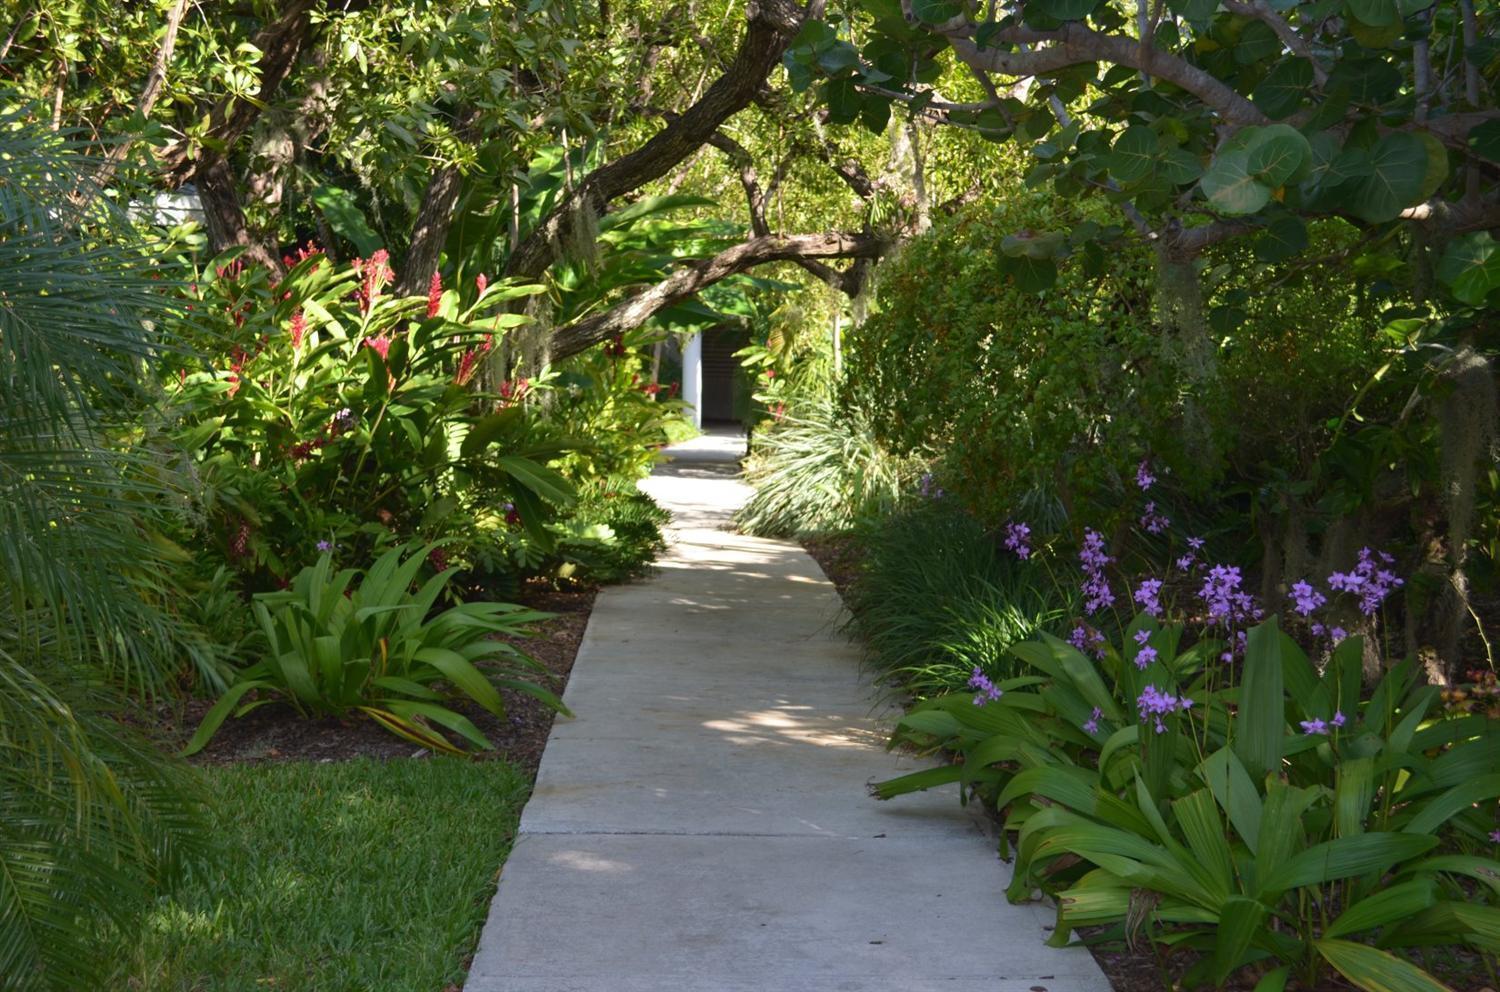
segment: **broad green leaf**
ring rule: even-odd
[[[1370,174],[1359,183],[1358,197],[1352,208],[1359,217],[1372,223],[1379,223],[1395,219],[1403,209],[1417,201],[1421,193],[1429,164],[1427,148],[1423,141],[1415,135],[1404,132],[1391,132],[1383,135],[1370,154]]]
[[[1327,938],[1314,941],[1314,946],[1322,957],[1346,978],[1366,992],[1454,992],[1450,988],[1409,962],[1383,950],[1346,940]]]
[[[1325,937],[1345,937],[1414,917],[1432,905],[1436,897],[1432,880],[1428,878],[1411,881],[1388,887],[1349,906],[1324,931]]]
[[[1108,168],[1111,175],[1122,183],[1132,183],[1152,173],[1158,155],[1159,141],[1157,134],[1149,127],[1135,125],[1125,129],[1116,140],[1108,159]]]
[[[1259,881],[1259,893],[1276,894],[1304,886],[1321,884],[1349,877],[1384,871],[1401,861],[1421,855],[1439,843],[1435,836],[1385,833],[1365,833],[1332,840],[1315,845],[1295,855],[1284,864]]]
[[[1500,798],[1500,774],[1489,774],[1454,786],[1441,794],[1423,799],[1414,803],[1418,808],[1412,818],[1401,825],[1401,829],[1406,832],[1425,834],[1436,833],[1453,817],[1479,803]]]
[[[1401,17],[1395,0],[1345,0],[1349,14],[1365,24],[1374,27],[1382,27],[1400,24]]]
[[[942,23],[959,15],[962,10],[961,4],[955,0],[913,0],[911,7],[912,13],[920,20],[926,23],[933,24]]]
[[[1026,293],[1038,293],[1049,289],[1056,283],[1058,272],[1056,263],[1050,257],[1041,259],[1022,256],[1010,260],[1004,264],[1003,270],[1009,273],[1014,280],[1017,288]]]
[[[871,788],[871,792],[877,799],[886,800],[902,795],[945,785],[958,783],[962,775],[961,766],[951,764],[926,769],[876,783]]]
[[[1264,136],[1249,149],[1246,165],[1247,170],[1261,182],[1273,189],[1294,181],[1304,173],[1311,160],[1311,149],[1306,138],[1288,125],[1272,125],[1264,129]]]
[[[1274,617],[1250,629],[1243,667],[1237,734],[1234,741],[1235,751],[1252,777],[1261,777],[1280,763],[1285,732],[1284,685],[1281,632]]]
[[[311,197],[334,232],[354,245],[361,257],[367,257],[383,246],[383,239],[369,224],[352,194],[339,187],[328,185],[319,185],[312,190]]]
[[[1216,984],[1222,985],[1233,972],[1247,963],[1246,955],[1265,923],[1268,913],[1267,907],[1257,901],[1241,896],[1232,896],[1223,902],[1216,931],[1212,959],[1212,973]]]
[[[1490,119],[1474,127],[1468,132],[1467,140],[1469,148],[1478,155],[1492,162],[1500,163],[1500,120]]]
[[[1306,227],[1300,218],[1289,214],[1278,217],[1269,224],[1262,235],[1254,242],[1254,250],[1257,258],[1268,263],[1278,263],[1293,257],[1305,249],[1308,244],[1308,235]]]
[[[822,93],[828,108],[828,119],[830,123],[843,125],[855,123],[863,107],[863,96],[852,79],[836,79],[827,81],[823,84]]]
[[[240,681],[230,687],[208,711],[185,747],[180,754],[187,756],[197,753],[206,745],[243,696],[254,689],[269,687],[270,683],[262,681]]]
[[[1472,306],[1481,306],[1493,290],[1500,286],[1500,247],[1487,230],[1468,234],[1449,243],[1437,267],[1437,276],[1457,299]]]
[[[1098,0],[1031,0],[1046,14],[1061,21],[1080,20],[1089,15],[1098,5]]]
[[[1271,189],[1252,174],[1248,166],[1249,155],[1241,149],[1217,155],[1198,183],[1203,194],[1210,204],[1226,214],[1241,215],[1254,213],[1266,206],[1270,199]]]
[[[1185,185],[1199,179],[1203,173],[1203,167],[1197,156],[1181,147],[1170,147],[1161,152],[1156,164],[1156,172],[1159,177],[1174,185]]]
[[[1363,832],[1365,820],[1368,815],[1376,784],[1373,758],[1359,757],[1340,762],[1337,768],[1334,798],[1335,826],[1340,836],[1349,836]]]
[[[1256,106],[1271,119],[1278,120],[1291,116],[1311,94],[1314,77],[1312,64],[1304,59],[1288,55],[1276,64],[1252,92],[1251,97]]]
[[[1227,746],[1212,754],[1200,765],[1198,771],[1237,833],[1253,854],[1258,848],[1262,811],[1261,796],[1253,781],[1234,752]]]
[[[577,500],[577,491],[561,474],[530,459],[517,455],[504,455],[495,460],[497,464],[525,487],[553,504],[566,507],[572,505]]]
[[[1422,872],[1443,872],[1467,876],[1487,886],[1495,896],[1500,896],[1500,861],[1471,855],[1440,855],[1403,866],[1403,874],[1412,874]]]

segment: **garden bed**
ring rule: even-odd
[[[281,761],[333,761],[364,757],[384,760],[425,756],[429,753],[387,731],[370,720],[305,719],[288,705],[277,703],[262,707],[241,718],[227,720],[193,762],[202,766]],[[507,638],[546,667],[548,676],[537,680],[559,695],[564,690],[598,590],[558,591],[539,585],[527,588],[519,598],[523,605],[556,615],[536,625],[535,637]],[[470,701],[456,702],[452,707],[471,719],[495,746],[494,752],[476,752],[478,760],[506,760],[528,779],[533,778],[556,714],[533,696],[503,689],[507,717],[499,718]],[[192,734],[213,701],[190,699],[178,715],[162,712],[162,733],[170,746],[180,747]]]
[[[1131,946],[1119,940],[1086,944],[1116,992],[1156,992],[1185,988],[1181,978],[1198,959],[1197,953],[1185,950],[1167,954],[1144,939]],[[1483,959],[1465,947],[1454,945],[1425,948],[1417,956],[1423,968],[1457,992],[1495,992],[1494,978],[1487,973]],[[860,574],[862,555],[859,541],[851,534],[831,534],[801,539],[802,545],[847,602],[847,591]],[[1358,987],[1336,975],[1328,975],[1312,989],[1292,979],[1286,986],[1286,992],[1354,992]],[[1220,992],[1253,992],[1259,976],[1247,973],[1233,976]],[[983,807],[999,831],[1004,820],[988,803]],[[1104,931],[1084,928],[1079,934],[1086,940],[1098,940]]]

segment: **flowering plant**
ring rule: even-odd
[[[318,543],[367,549],[418,537],[435,538],[430,509],[477,496],[524,506],[519,522],[543,538],[552,507],[570,504],[574,488],[546,464],[568,448],[542,430],[516,395],[491,396],[473,389],[479,366],[501,333],[526,321],[525,316],[502,311],[507,301],[541,288],[485,282],[445,289],[435,275],[426,296],[403,298],[389,293],[390,270],[383,251],[345,267],[306,247],[280,280],[225,255],[195,288],[189,316],[200,355],[221,354],[221,360],[193,360],[168,384],[174,434],[193,462],[208,537],[238,571],[284,578],[314,557]]]

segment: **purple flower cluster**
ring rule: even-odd
[[[1150,489],[1157,481],[1155,475],[1151,473],[1149,461],[1144,459],[1138,465],[1136,476],[1136,483],[1139,489],[1144,492]]]
[[[1004,540],[1004,547],[1014,553],[1019,559],[1024,560],[1028,559],[1032,552],[1030,544],[1030,529],[1028,525],[1022,522],[1011,522],[1006,525],[1006,536]]]
[[[1083,624],[1077,624],[1068,637],[1068,643],[1081,652],[1091,652],[1097,657],[1103,657],[1103,650],[1106,640],[1103,634],[1099,631]]]
[[[1099,721],[1103,716],[1102,710],[1097,707],[1093,707],[1090,719],[1081,725],[1083,730],[1091,735],[1099,732]]]
[[[1176,567],[1181,571],[1188,571],[1198,563],[1197,552],[1201,550],[1205,543],[1204,539],[1191,537],[1186,540],[1190,550],[1176,560]]]
[[[1215,565],[1209,572],[1199,593],[1199,597],[1204,602],[1210,621],[1233,624],[1245,621],[1260,621],[1264,612],[1256,605],[1254,597],[1242,590],[1242,575],[1238,566]]]
[[[1358,561],[1354,569],[1346,573],[1335,572],[1329,575],[1328,584],[1333,590],[1357,594],[1360,598],[1360,611],[1367,616],[1373,616],[1391,592],[1405,583],[1387,567],[1394,563],[1394,558],[1387,553],[1379,552],[1380,565],[1376,563],[1377,553],[1366,547],[1359,552]]]
[[[326,540],[319,540],[316,545],[316,550],[322,553],[327,553],[332,551],[334,547],[333,542]]]
[[[971,677],[968,682],[969,687],[976,690],[976,694],[973,699],[974,706],[982,706],[1000,699],[1003,694],[1003,690],[996,686],[982,670],[976,666],[972,671]]]
[[[1134,600],[1146,614],[1156,618],[1161,616],[1162,610],[1160,595],[1164,583],[1157,579],[1146,579],[1140,583],[1134,593]]]
[[[1140,715],[1141,722],[1153,721],[1156,734],[1164,733],[1167,729],[1161,717],[1179,711],[1185,711],[1193,705],[1193,701],[1186,697],[1180,697],[1164,692],[1154,685],[1148,685],[1137,699],[1137,705]]]
[[[1345,726],[1346,718],[1341,711],[1337,711],[1329,722],[1319,718],[1300,722],[1300,726],[1304,734],[1311,735],[1326,735],[1330,733],[1330,728],[1336,729]]]
[[[1086,529],[1083,546],[1078,555],[1085,578],[1081,590],[1085,598],[1085,613],[1092,615],[1114,605],[1115,597],[1104,574],[1104,568],[1115,560],[1105,552],[1104,538],[1097,531]]]
[[[1157,535],[1164,533],[1170,526],[1171,520],[1159,512],[1155,501],[1148,501],[1145,505],[1143,514],[1139,519],[1139,525],[1150,534]]]
[[[1315,589],[1307,581],[1299,581],[1293,584],[1290,591],[1294,602],[1294,608],[1299,615],[1306,617],[1326,603],[1326,597]]]
[[[1134,637],[1135,642],[1140,646],[1134,659],[1134,664],[1138,669],[1143,671],[1152,663],[1157,660],[1158,654],[1157,650],[1148,644],[1151,636],[1151,630],[1142,629],[1137,631]]]
[[[919,480],[919,491],[922,496],[929,499],[940,499],[945,495],[945,491],[941,487],[936,484],[932,473],[928,472],[923,474]]]
[[[1311,625],[1311,632],[1316,636],[1321,637],[1325,635],[1329,637],[1333,645],[1337,645],[1349,636],[1344,628],[1338,626],[1326,627],[1320,623],[1315,623]]]

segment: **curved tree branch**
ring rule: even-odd
[[[666,174],[710,140],[724,121],[751,103],[806,18],[821,16],[825,0],[810,0],[805,9],[790,0],[751,0],[746,9],[748,24],[744,38],[728,70],[713,83],[698,101],[669,123],[640,148],[591,172],[517,247],[508,260],[506,275],[524,279],[538,279],[555,260],[554,246],[566,243],[581,208],[601,213],[610,201]]]
[[[553,361],[563,359],[638,326],[659,311],[683,300],[722,279],[768,262],[788,261],[800,264],[817,259],[840,258],[875,258],[885,251],[886,243],[875,235],[830,233],[794,235],[765,235],[736,245],[709,259],[685,265],[657,284],[632,296],[609,309],[558,328],[552,333],[550,354]]]

